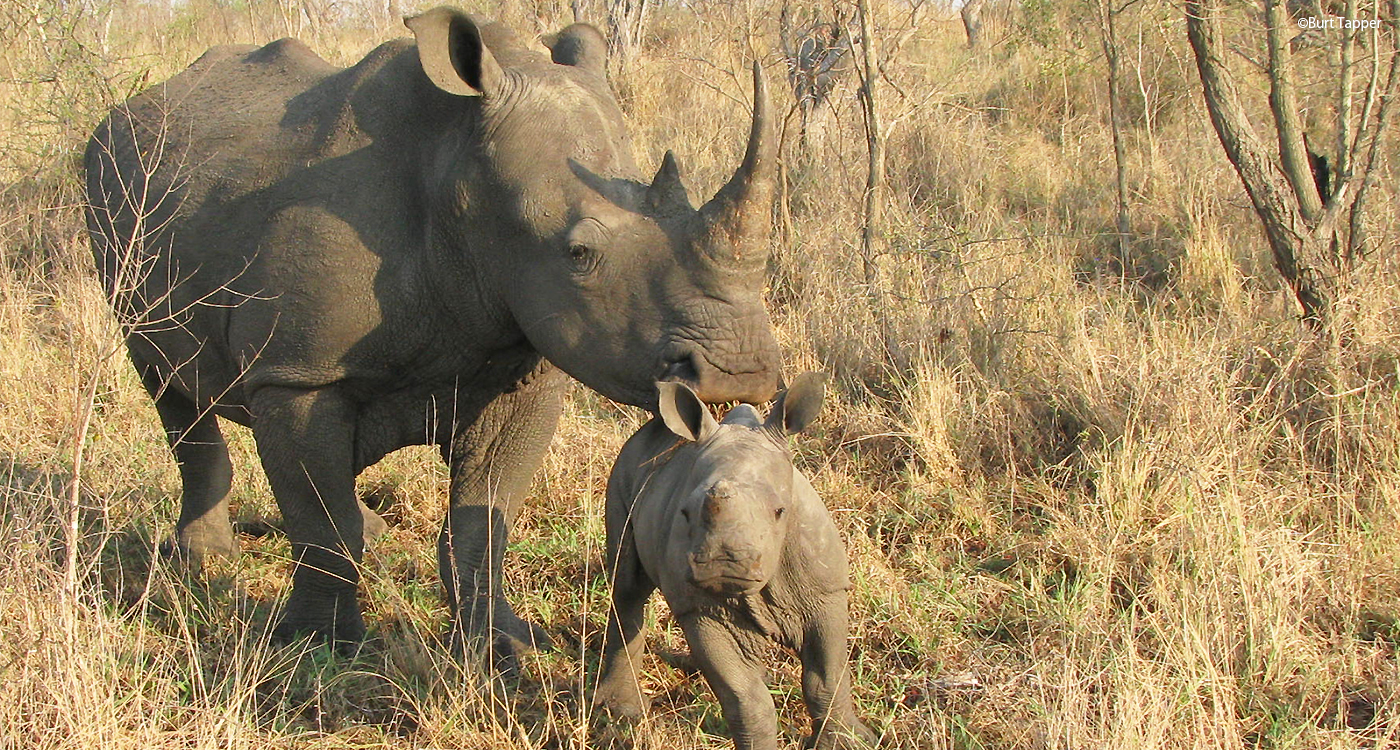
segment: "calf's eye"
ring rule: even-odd
[[[786,507],[778,507],[775,511],[775,519],[781,519],[786,511]]]

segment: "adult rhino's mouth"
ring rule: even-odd
[[[770,399],[776,389],[777,378],[769,367],[759,365],[753,368],[733,368],[712,360],[705,355],[701,347],[685,344],[673,344],[664,356],[661,372],[657,380],[663,382],[679,382],[689,387],[704,401],[711,403],[738,401],[749,403],[760,403]]]

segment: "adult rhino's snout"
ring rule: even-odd
[[[737,352],[714,353],[694,342],[672,344],[666,355],[659,381],[685,383],[705,403],[739,402],[757,404],[770,400],[779,388],[780,357],[777,343],[766,324],[766,316],[763,325],[746,337],[751,346]]]
[[[705,270],[690,279],[701,288],[686,287],[672,316],[675,337],[664,353],[658,380],[686,383],[705,403],[737,402],[762,403],[772,398],[779,385],[780,352],[760,296],[769,252],[772,199],[776,175],[776,146],[768,96],[760,66],[755,62],[753,118],[743,161],[730,179],[698,212],[700,221],[691,225],[697,233],[691,246]],[[690,211],[674,158],[668,153],[649,191],[649,200],[664,214]]]

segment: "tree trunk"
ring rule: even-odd
[[[1247,120],[1234,84],[1228,75],[1222,58],[1216,18],[1219,8],[1216,0],[1186,0],[1186,15],[1188,36],[1195,57],[1209,116],[1226,155],[1240,177],[1253,206],[1263,225],[1276,267],[1290,287],[1302,310],[1305,322],[1317,330],[1328,324],[1334,294],[1332,277],[1325,273],[1328,243],[1317,238],[1303,216],[1295,193],[1286,177],[1268,156]]]
[[[867,178],[863,204],[862,255],[864,279],[868,289],[874,290],[877,280],[877,258],[883,249],[883,226],[884,141],[878,111],[878,81],[880,77],[873,22],[869,0],[859,0],[858,5],[862,34],[863,78],[860,96],[867,143]]]
[[[1338,62],[1340,69],[1338,97],[1338,131],[1337,146],[1334,161],[1336,173],[1341,175],[1350,172],[1350,151],[1352,147],[1351,123],[1352,117],[1352,97],[1354,53],[1354,30],[1349,28],[1342,30]],[[1355,20],[1357,13],[1357,0],[1347,0],[1345,14],[1346,20]]]
[[[1323,205],[1304,144],[1298,110],[1289,49],[1284,37],[1287,28],[1292,27],[1286,8],[1281,0],[1264,0],[1267,30],[1268,66],[1270,85],[1269,101],[1275,124],[1282,170],[1296,197],[1303,220],[1312,224],[1322,216]]]
[[[1116,226],[1120,259],[1125,268],[1130,265],[1130,250],[1129,245],[1131,234],[1126,171],[1126,161],[1121,106],[1119,53],[1116,26],[1116,18],[1119,12],[1112,7],[1112,0],[1101,0],[1100,7],[1101,17],[1102,43],[1108,68],[1108,84],[1110,120],[1116,171],[1116,187],[1117,195]]]
[[[985,0],[967,0],[961,8],[960,13],[967,40],[968,49],[978,49],[981,45],[981,34],[982,28],[981,13]]]

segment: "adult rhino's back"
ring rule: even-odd
[[[215,47],[167,83],[156,85],[115,110],[94,134],[86,158],[94,257],[138,360],[167,364],[161,377],[175,381],[198,402],[243,404],[245,380],[329,383],[353,374],[345,356],[385,321],[374,291],[377,277],[394,263],[416,223],[404,214],[415,205],[405,146],[412,136],[394,122],[414,115],[400,99],[412,93],[413,77],[401,60],[412,47],[404,41],[385,43],[351,69],[331,66],[298,41],[285,39],[260,47]],[[240,406],[225,416],[239,418]]]
[[[286,159],[281,155],[298,144],[289,143],[280,125],[291,101],[337,71],[298,41],[285,39],[261,47],[230,45],[211,48],[181,73],[142,92],[114,110],[95,132],[85,156],[91,203],[116,207],[116,201],[129,200],[146,207],[161,197],[145,189],[149,177],[159,179],[167,189],[173,187],[184,193],[217,180],[232,186]]]
[[[130,220],[161,205],[186,215],[204,207],[204,199],[225,202],[276,183],[291,172],[364,146],[373,137],[366,112],[354,112],[352,96],[408,46],[404,41],[386,43],[352,68],[342,69],[329,64],[297,40],[283,39],[261,47],[231,45],[212,48],[184,71],[117,107],[96,131],[85,156],[90,202]],[[386,102],[368,109],[393,110],[394,103]],[[377,88],[390,91],[395,87],[381,84]]]

